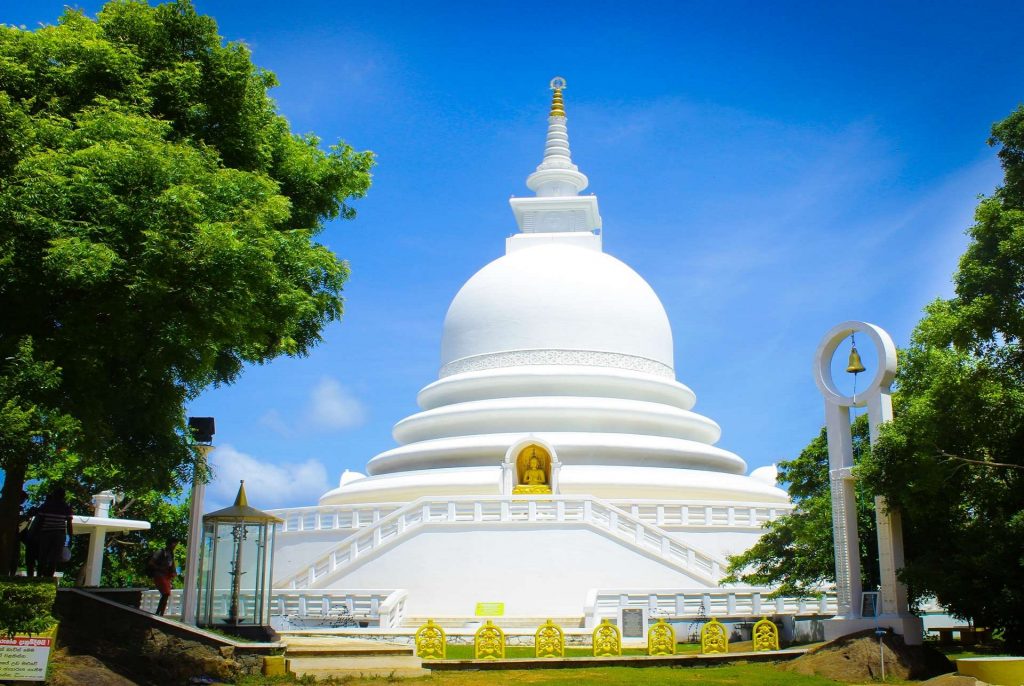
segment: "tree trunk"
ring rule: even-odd
[[[27,465],[24,460],[15,460],[5,466],[4,473],[5,479],[0,495],[0,576],[6,576],[18,563],[20,555],[20,544],[18,538],[19,517],[22,503],[21,496],[23,491]]]

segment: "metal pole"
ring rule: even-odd
[[[881,669],[881,681],[885,682],[884,648],[883,639],[883,634],[879,632],[880,663]]]
[[[196,624],[198,564],[202,533],[202,513],[206,484],[201,475],[202,470],[194,469],[190,501],[189,530],[187,544],[185,576],[181,599],[181,622],[192,625]],[[210,452],[215,448],[211,445],[198,444],[194,446],[197,452],[196,466],[201,462],[205,463]]]

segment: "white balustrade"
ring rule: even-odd
[[[405,615],[405,607],[408,596],[408,592],[404,589],[400,589],[392,592],[378,607],[379,627],[382,629],[395,629],[401,626],[404,621]]]
[[[404,622],[407,593],[406,589],[390,590],[372,590],[350,591],[334,589],[293,591],[288,589],[273,589],[271,593],[270,612],[271,617],[326,618],[346,615],[351,617],[353,621],[382,628],[397,628]],[[142,593],[140,609],[155,614],[159,601],[159,591],[147,590]],[[164,615],[178,619],[181,613],[181,589],[173,589]],[[226,615],[230,594],[229,589],[217,590],[214,600],[217,614]],[[253,593],[240,595],[240,604],[244,607],[250,606],[255,600]]]
[[[678,505],[644,501],[611,500],[607,502],[628,513],[634,518],[667,530],[683,529],[722,528],[733,530],[761,529],[766,523],[791,511],[791,506],[783,504],[752,506],[710,502],[694,502]],[[285,521],[277,530],[280,535],[316,531],[336,531],[347,533],[373,526],[389,515],[406,506],[406,503],[381,503],[276,509],[269,511]],[[485,508],[484,501],[477,500],[470,504],[455,503],[457,515],[453,521],[500,521],[502,510],[499,503],[489,514],[475,511],[478,503]],[[423,513],[439,522],[449,520],[447,512],[439,512],[432,503]]]
[[[643,590],[595,589],[588,593],[585,611],[587,626],[596,626],[602,619],[616,617],[620,607],[647,607],[652,614],[659,617],[682,619],[712,618],[756,618],[765,615],[819,616],[835,616],[837,609],[835,593],[830,591],[813,598],[784,597],[768,598],[773,590],[766,588],[730,588],[710,589],[695,589]]]
[[[402,507],[405,503],[378,503],[370,504],[327,506],[316,506],[270,510],[270,512],[285,521],[278,528],[278,534],[286,534],[311,531],[354,530],[370,526],[389,514]]]

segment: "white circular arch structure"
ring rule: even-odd
[[[891,336],[883,329],[875,325],[862,321],[850,320],[837,325],[828,331],[822,339],[815,354],[814,367],[814,377],[817,385],[827,402],[844,407],[864,407],[867,403],[866,399],[880,392],[889,392],[897,371],[897,351]],[[833,379],[831,366],[834,353],[845,339],[856,333],[861,333],[867,336],[874,344],[877,353],[878,367],[871,381],[865,389],[855,397],[844,395],[837,387]]]

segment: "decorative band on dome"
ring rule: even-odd
[[[439,379],[461,373],[492,369],[530,365],[556,365],[608,367],[640,372],[675,379],[674,370],[667,365],[652,359],[619,353],[582,350],[548,349],[535,349],[499,352],[472,356],[456,360],[444,365],[439,372]]]

